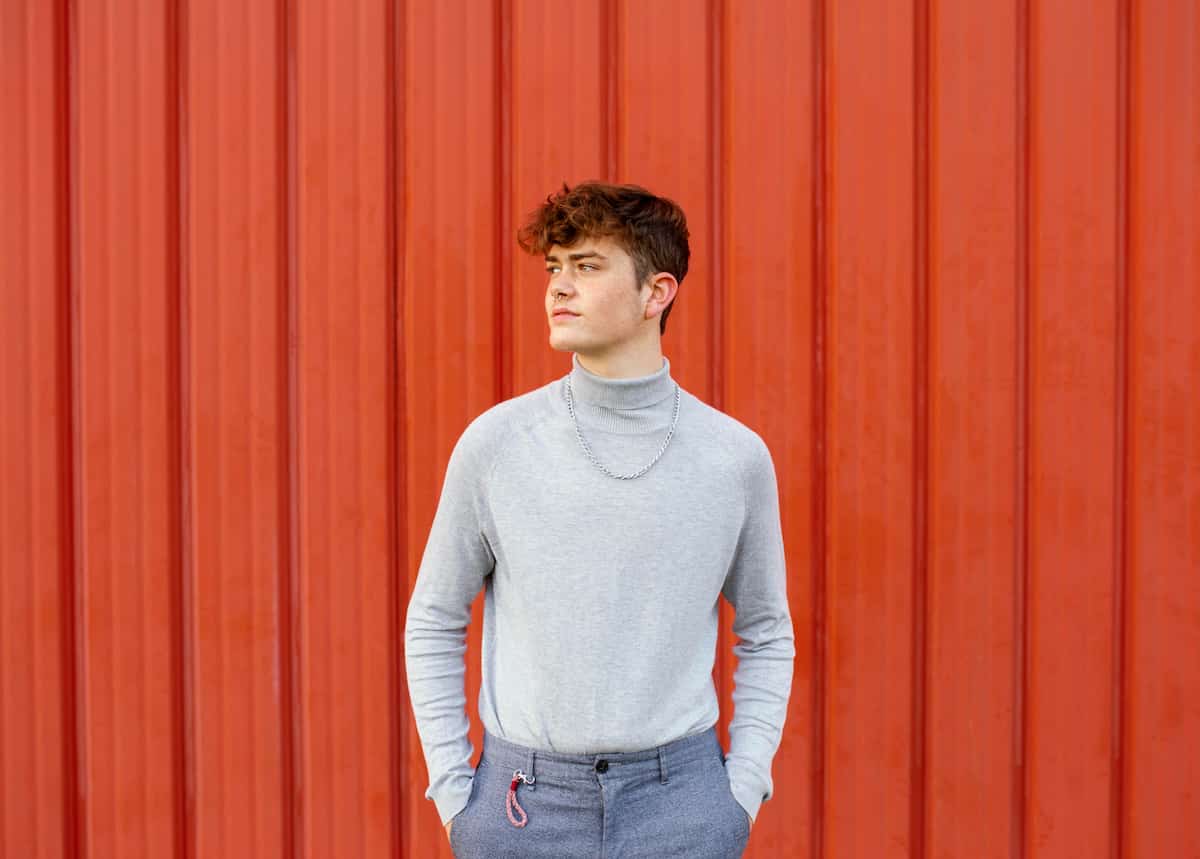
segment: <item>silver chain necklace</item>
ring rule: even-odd
[[[664,453],[672,438],[678,420],[680,409],[680,386],[675,382],[673,417],[671,425],[662,446],[652,460],[646,465],[634,473],[622,475],[612,472],[598,460],[584,438],[579,425],[573,406],[573,390],[569,375],[566,380],[567,398],[567,404],[575,429],[578,440],[589,460],[605,474],[611,477],[624,480],[634,479],[647,472],[658,460]]]

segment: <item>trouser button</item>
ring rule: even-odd
[[[605,759],[601,759],[596,763],[595,768],[597,772],[603,773],[608,770],[608,763]]]

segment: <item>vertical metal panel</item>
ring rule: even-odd
[[[752,842],[763,851],[812,857],[813,801],[820,788],[811,782],[819,749],[812,738],[822,702],[813,698],[815,661],[812,635],[816,597],[811,567],[815,541],[823,539],[812,527],[814,470],[819,467],[819,429],[813,424],[814,306],[812,290],[804,287],[813,274],[814,128],[814,63],[811,2],[780,7],[732,2],[727,7],[725,44],[723,170],[724,211],[722,285],[725,408],[757,431],[767,442],[776,470],[787,557],[794,574],[787,585],[796,635],[796,659],[785,737],[773,768],[774,792],[788,808],[788,814],[760,814],[754,825]],[[737,663],[722,653],[727,687]],[[724,647],[736,641],[730,633]]]
[[[607,178],[606,151],[610,144],[606,132],[608,82],[615,75],[618,56],[615,46],[607,46],[606,36],[615,16],[614,3],[563,3],[556,0],[515,0],[512,10],[512,79],[511,162],[507,174],[513,230],[518,229],[528,213],[565,182],[573,185],[583,180]],[[500,287],[509,291],[512,314],[510,336],[514,390],[529,390],[570,371],[570,355],[550,349],[544,309],[545,261],[523,253],[515,245],[511,274]],[[499,235],[498,241],[512,244],[513,235]]]
[[[637,182],[681,201],[689,215],[694,256],[663,344],[683,384],[765,436],[779,476],[798,655],[788,725],[749,856],[1185,856],[1200,850],[1200,771],[1192,763],[1198,713],[1200,418],[1200,180],[1197,171],[1200,16],[1186,0],[1108,3],[782,3],[499,0],[233,3],[25,2],[1,4],[0,302],[0,851],[6,856],[447,856],[406,695],[399,630],[453,443],[473,415],[565,372],[570,359],[545,347],[542,265],[514,247],[513,229],[559,183],[597,177]],[[467,639],[464,698],[477,751],[481,600]],[[733,668],[731,613],[725,605],[716,671],[727,725]]]
[[[1031,5],[1031,128],[1030,437],[1029,506],[1027,762],[1025,856],[1108,855],[1113,743],[1110,694],[1113,669],[1113,486],[1115,390],[1116,196],[1117,17],[1115,4],[1065,3]]]
[[[499,326],[499,295],[504,282],[496,221],[498,180],[496,154],[501,116],[497,95],[498,22],[494,5],[458,0],[445,3],[411,3],[407,5],[405,66],[406,152],[403,225],[406,254],[403,262],[404,440],[408,478],[402,490],[407,539],[405,601],[413,586],[453,445],[469,421],[499,399],[501,378],[495,359]],[[410,708],[402,714],[406,729],[404,855],[449,855],[447,839],[424,792],[429,782]],[[482,596],[476,601],[466,644],[467,662],[463,703],[471,717],[470,739],[478,753],[482,745],[482,727],[477,716],[482,619]]]
[[[1159,0],[1132,4],[1130,81],[1129,314],[1126,496],[1117,500],[1127,519],[1125,627],[1125,687],[1121,690],[1126,726],[1120,777],[1125,790],[1123,856],[1200,855],[1200,761],[1196,754],[1200,718],[1200,596],[1200,396],[1200,161],[1200,11],[1194,3]]]
[[[930,48],[929,326],[928,553],[926,764],[926,855],[1010,859],[1013,818],[1011,811],[1014,639],[1014,516],[1016,487],[1016,323],[1017,177],[1018,135],[1014,82],[1018,73],[1016,5],[932,2]]]
[[[714,95],[709,78],[711,28],[719,26],[704,0],[665,0],[649,4],[623,1],[618,6],[617,107],[622,118],[616,143],[618,173],[613,180],[654,186],[655,192],[673,198],[685,209],[692,238],[689,271],[669,317],[662,348],[672,356],[672,374],[687,388],[708,401],[719,395],[710,359],[716,332],[713,323],[719,310],[719,296],[714,290],[718,274],[713,267],[714,201],[710,165],[715,152],[709,124]]]
[[[62,251],[66,248],[65,147],[66,123],[65,28],[61,9],[41,4],[0,4],[0,249],[0,855],[39,859],[71,855],[77,812],[73,763],[75,719],[71,637],[72,589],[70,409],[69,264]]]
[[[185,194],[183,320],[184,466],[187,504],[185,570],[191,610],[185,621],[192,681],[191,731],[194,754],[194,831],[189,834],[189,857],[227,856],[242,850],[257,856],[283,856],[287,819],[287,765],[291,734],[286,685],[279,682],[289,655],[280,589],[288,584],[288,432],[286,248],[285,130],[280,121],[285,67],[277,9],[266,4],[190,3],[184,23]]]
[[[74,9],[74,117],[72,193],[77,366],[76,462],[78,582],[78,687],[81,727],[79,770],[85,801],[81,850],[88,856],[157,857],[175,855],[180,847],[186,774],[178,655],[179,535],[177,276],[175,130],[170,109],[176,94],[171,72],[173,33],[166,5],[116,0],[81,4]]]
[[[398,631],[389,608],[392,567],[390,447],[393,427],[386,387],[392,382],[391,275],[388,206],[388,15],[383,0],[349,5],[314,0],[296,6],[294,50],[298,59],[295,125],[298,184],[294,200],[296,223],[296,417],[298,528],[299,699],[303,707],[299,769],[303,790],[298,852],[304,855],[386,855],[393,847],[392,763],[396,752],[389,713],[391,685],[397,666]]]
[[[832,4],[827,33],[829,119],[828,254],[828,401],[827,425],[829,481],[827,486],[828,676],[825,857],[904,857],[910,852],[910,773],[913,737],[911,686],[913,625],[914,377],[914,104],[913,9],[908,5],[877,1],[867,9],[849,4]],[[865,808],[871,809],[872,824],[863,826]]]

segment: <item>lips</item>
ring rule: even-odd
[[[553,311],[553,316],[557,317],[578,316],[579,314],[568,310],[562,309]]]

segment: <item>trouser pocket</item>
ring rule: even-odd
[[[741,825],[741,829],[743,833],[742,839],[743,848],[749,837],[751,825],[749,814],[733,794],[731,784],[728,778],[728,773],[725,769],[724,789],[728,799],[731,802],[734,809],[736,818]],[[722,755],[722,766],[724,770],[725,759]]]
[[[479,798],[484,772],[484,762],[481,760],[475,771],[472,781],[472,788],[466,805],[452,820],[449,839],[452,852],[457,859],[461,859],[464,854],[460,852],[459,845],[464,837],[466,828],[475,808],[479,803]]]
[[[537,838],[528,823],[536,814],[528,810],[532,793],[527,787],[527,781],[523,772],[509,770],[481,758],[472,786],[472,791],[466,807],[455,817],[450,834],[450,844],[456,859],[479,859],[501,855],[497,850],[528,847]],[[544,828],[547,821],[543,821],[540,828]]]

